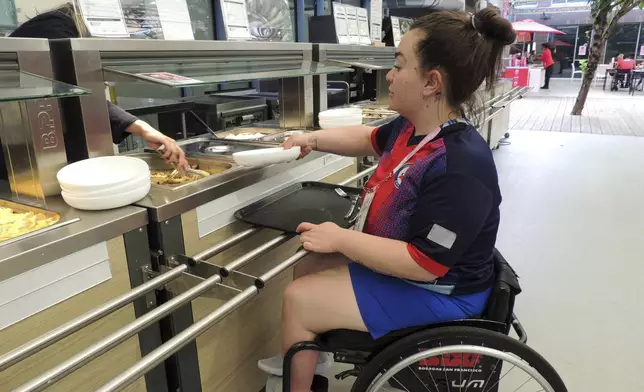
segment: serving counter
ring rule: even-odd
[[[58,197],[48,197],[47,208],[58,213],[65,225],[0,246],[0,352],[0,357],[35,338],[50,331],[128,291],[142,282],[141,268],[149,265],[149,251],[147,245],[147,212],[142,208],[130,207],[100,212],[83,212],[69,207]],[[0,384],[3,390],[12,390],[73,355],[117,329],[135,320],[135,307],[146,308],[145,300],[141,303],[129,304],[105,318],[86,327],[7,369],[0,366]],[[142,354],[139,341],[135,336],[48,389],[54,391],[87,391],[95,389],[141,358]],[[131,391],[146,391],[146,381],[142,379],[129,387]],[[2,194],[3,199],[11,199],[11,194]],[[152,329],[148,333],[156,334]]]

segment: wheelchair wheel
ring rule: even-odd
[[[387,391],[430,392],[567,392],[564,383],[552,366],[540,355],[528,346],[503,334],[478,328],[466,327],[443,327],[419,332],[398,341],[377,354],[364,368],[352,387],[351,392],[382,392]]]

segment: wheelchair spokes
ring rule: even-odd
[[[374,378],[367,392],[401,391],[412,392],[536,392],[557,392],[539,372],[528,363],[515,355],[499,350],[483,346],[463,345],[450,345],[424,350],[404,358],[399,356]]]

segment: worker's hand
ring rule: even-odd
[[[287,150],[298,145],[301,149],[301,151],[299,159],[304,158],[314,150],[317,149],[317,141],[316,137],[313,133],[298,134],[290,137],[282,144],[283,148]]]
[[[345,237],[344,232],[347,230],[341,228],[334,223],[327,222],[319,225],[308,223],[303,223],[298,226],[297,231],[300,235],[300,240],[303,245],[304,249],[310,251],[318,253],[335,253],[340,251],[341,244]]]
[[[178,169],[184,172],[188,171],[189,165],[186,159],[184,151],[178,146],[175,140],[167,136],[155,129],[144,121],[138,120],[128,127],[127,131],[134,134],[142,136],[150,148],[157,150],[162,146],[164,146],[162,157],[169,164],[175,164]]]

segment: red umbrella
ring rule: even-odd
[[[539,23],[533,20],[529,19],[525,19],[517,22],[513,22],[512,24],[515,31],[520,32],[546,33],[561,34],[566,34],[563,32],[555,29],[545,25]]]
[[[558,40],[556,40],[551,43],[554,46],[570,47],[573,46],[572,44],[564,42],[565,41]]]

